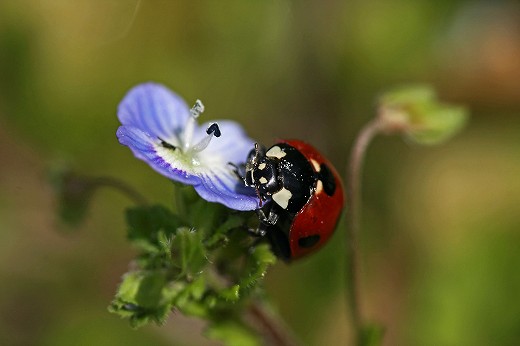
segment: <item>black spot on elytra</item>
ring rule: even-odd
[[[334,193],[336,189],[336,183],[335,178],[332,172],[328,166],[326,164],[322,163],[320,166],[320,171],[318,174],[318,179],[322,181],[323,187],[324,190],[327,195],[332,196]]]
[[[312,235],[298,239],[298,243],[299,247],[306,248],[310,248],[317,244],[319,242],[320,238],[320,236],[316,234],[314,235]]]

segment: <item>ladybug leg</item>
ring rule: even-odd
[[[232,162],[228,162],[228,166],[229,164],[232,168],[232,171],[239,180],[244,181],[245,181],[245,174],[243,174],[245,171],[245,165],[243,164],[239,166]]]
[[[271,210],[268,217],[267,222],[270,225],[274,225],[278,222],[279,216],[279,215],[272,210]]]
[[[263,205],[263,207],[256,210],[260,223],[257,229],[250,229],[249,232],[256,236],[265,236],[269,227],[271,227],[277,223],[279,219],[279,215],[272,206],[274,205],[270,202]]]
[[[256,229],[248,229],[248,232],[252,235],[256,237],[264,237],[266,234],[268,225],[264,224],[265,223],[260,223],[259,227]]]
[[[256,210],[258,216],[262,224],[266,224],[267,226],[271,226],[276,224],[278,222],[279,216],[274,209],[271,202],[267,202],[269,203],[264,204],[264,207]]]
[[[256,212],[259,218],[262,223],[267,223],[268,218],[267,217],[265,213],[262,209],[257,209]]]

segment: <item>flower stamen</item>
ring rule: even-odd
[[[190,110],[190,116],[187,120],[184,133],[185,133],[183,145],[183,151],[186,152],[190,150],[191,143],[193,135],[194,130],[197,125],[197,118],[203,113],[205,108],[203,104],[200,100],[196,100],[195,104]]]
[[[214,123],[210,125],[206,131],[207,135],[200,141],[192,147],[189,150],[193,152],[200,152],[207,148],[213,137],[219,137],[221,136],[221,132],[219,127],[217,123]]]
[[[192,117],[197,118],[203,113],[205,108],[203,104],[200,100],[197,99],[193,107],[190,109],[190,113]]]
[[[210,125],[206,131],[207,134],[209,135],[214,134],[217,138],[221,136],[221,132],[219,127],[217,123],[214,123]]]

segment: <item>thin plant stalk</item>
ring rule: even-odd
[[[349,163],[347,170],[347,195],[350,199],[348,208],[346,245],[347,275],[346,273],[347,285],[347,301],[351,314],[355,344],[361,346],[363,325],[362,316],[360,305],[359,280],[359,243],[358,239],[360,230],[361,200],[361,184],[362,168],[365,155],[368,146],[372,140],[382,129],[382,122],[380,118],[376,118],[366,124],[360,132],[353,146]]]
[[[256,328],[263,332],[264,336],[269,340],[269,344],[275,346],[298,346],[300,343],[296,341],[295,337],[289,329],[281,319],[270,312],[268,308],[258,301],[254,301],[250,306],[248,311],[252,318]]]
[[[147,205],[148,203],[147,199],[130,185],[116,178],[106,176],[100,177],[88,178],[88,182],[96,188],[105,187],[113,188],[129,198],[137,205]]]

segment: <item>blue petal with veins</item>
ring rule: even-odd
[[[128,92],[118,107],[118,117],[122,125],[118,129],[116,134],[120,143],[130,148],[136,157],[148,163],[154,170],[171,179],[194,187],[201,197],[211,202],[217,202],[237,210],[253,210],[258,208],[259,201],[254,190],[244,185],[243,181],[237,178],[230,163],[240,165],[245,161],[249,152],[254,146],[254,141],[249,138],[239,124],[228,120],[211,121],[200,126],[197,123],[197,119],[204,108],[200,100],[191,111],[183,99],[162,85],[154,83],[145,83],[135,87]]]

